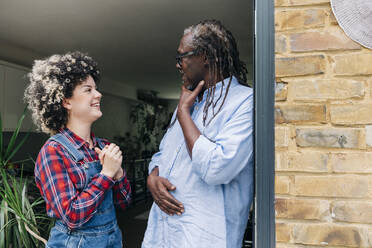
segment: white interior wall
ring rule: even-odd
[[[131,127],[129,117],[131,106],[133,104],[134,100],[124,98],[103,93],[103,97],[101,103],[101,111],[103,112],[103,116],[93,124],[93,130],[96,136],[108,139],[110,141],[112,141],[114,136],[118,135],[123,136],[125,132],[129,132]]]
[[[102,79],[102,82],[99,86],[101,89],[103,96],[102,105],[103,117],[95,123],[93,129],[98,136],[110,139],[116,135],[123,135],[125,132],[130,131],[129,117],[131,102],[136,101],[136,88],[107,79]],[[16,126],[25,106],[23,99],[24,90],[28,83],[27,74],[31,69],[3,61],[0,61],[0,111],[2,119],[4,131],[14,131]],[[36,132],[36,127],[32,122],[30,113],[28,112],[22,126],[21,131],[28,131],[32,127],[31,131]],[[114,91],[114,95],[110,93]]]
[[[5,99],[5,97],[3,95],[4,90],[5,86],[4,79],[5,81],[5,70],[4,66],[0,65],[0,114],[3,114],[3,107]]]
[[[25,105],[23,101],[23,96],[25,87],[28,83],[27,74],[30,69],[2,61],[0,61],[0,95],[1,101],[0,110],[2,119],[3,129],[5,131],[14,131],[18,121],[23,112]],[[32,122],[30,114],[27,114],[25,118],[22,126],[21,131],[26,131],[30,130],[35,131],[36,129]]]

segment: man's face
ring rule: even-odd
[[[196,87],[199,82],[204,79],[204,76],[206,72],[206,69],[204,64],[203,57],[198,55],[191,55],[180,58],[179,62],[176,63],[176,67],[181,74],[183,83],[188,88],[192,90]],[[179,54],[185,54],[193,51],[191,46],[192,38],[191,34],[187,34],[182,37],[177,52]]]

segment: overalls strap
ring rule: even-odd
[[[98,146],[99,146],[101,150],[105,147],[105,145],[102,139],[98,138],[96,138],[96,140],[98,144]]]
[[[71,141],[64,135],[59,133],[60,134],[53,135],[53,136],[49,138],[49,140],[53,140],[59,143],[66,148],[74,160],[76,162],[80,161],[84,159],[84,155],[79,151],[77,149]]]

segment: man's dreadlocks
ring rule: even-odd
[[[205,55],[209,63],[209,72],[212,79],[222,78],[222,87],[217,99],[214,103],[216,85],[207,85],[207,97],[203,112],[203,125],[206,126],[206,120],[208,116],[209,107],[212,106],[213,114],[207,124],[208,125],[211,121],[220,111],[224,103],[229,90],[233,75],[235,76],[240,84],[247,85],[247,72],[246,64],[240,60],[236,42],[231,32],[224,27],[220,21],[214,20],[205,20],[189,27],[184,30],[184,35],[191,34],[192,40],[190,45],[195,53],[198,55]],[[229,77],[229,81],[227,85],[225,94],[222,96],[223,90],[225,87],[225,83],[223,79]],[[223,97],[222,103],[219,107],[217,111],[215,111],[215,107],[222,97]]]

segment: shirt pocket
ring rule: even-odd
[[[85,187],[87,183],[87,169],[84,167],[85,163],[86,162],[77,162],[79,163],[74,163],[69,169],[68,167],[68,172],[70,179],[74,186],[77,191],[81,192]]]

